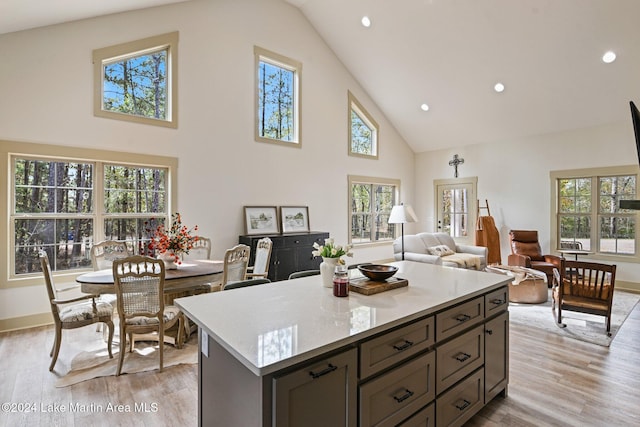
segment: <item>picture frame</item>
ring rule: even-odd
[[[276,206],[244,206],[245,232],[246,235],[266,234],[279,234],[279,224],[277,210]]]
[[[310,232],[309,219],[309,213],[308,206],[280,206],[280,215],[282,234],[291,233]]]

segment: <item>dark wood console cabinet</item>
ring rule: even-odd
[[[329,232],[311,232],[307,233],[286,234],[278,235],[243,235],[239,236],[239,243],[247,245],[251,247],[251,252],[249,266],[254,264],[257,241],[264,237],[269,237],[273,243],[268,276],[271,281],[275,281],[286,280],[290,274],[296,271],[319,269],[322,257],[312,257],[313,245],[314,241],[323,246],[325,239],[329,238]]]

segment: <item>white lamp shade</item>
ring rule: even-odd
[[[389,217],[388,223],[393,224],[401,224],[408,223],[417,222],[417,218],[411,206],[402,204],[400,205],[396,205],[393,207]]]

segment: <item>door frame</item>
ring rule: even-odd
[[[475,229],[477,217],[478,202],[477,193],[477,177],[467,177],[463,178],[439,179],[433,181],[434,187],[434,231],[439,232],[443,231],[439,227],[439,223],[441,219],[440,202],[442,200],[440,192],[442,188],[468,188],[471,194],[468,195],[468,209],[467,216],[468,220],[467,227],[468,232],[466,236],[453,237],[456,242],[466,244],[475,245]]]

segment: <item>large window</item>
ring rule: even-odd
[[[634,168],[619,167],[594,170],[566,171],[554,172],[552,176],[557,203],[555,222],[556,249],[581,249],[605,256],[637,256],[636,229],[637,212],[619,208],[620,200],[636,199],[637,177]]]
[[[391,211],[396,202],[400,187],[400,181],[380,178],[349,176],[350,223],[351,227],[349,244],[360,244],[394,240],[396,233],[395,225],[387,223]]]
[[[270,142],[279,143],[291,146],[300,146],[300,98],[301,63],[255,46],[254,51],[256,66],[256,116],[255,139],[260,142]]]
[[[350,155],[371,158],[378,158],[378,126],[371,116],[352,94],[348,91],[348,98],[349,106],[348,110],[349,114],[348,120],[349,126],[348,132],[349,152]]]
[[[148,230],[168,220],[168,167],[155,167],[92,161],[13,155],[11,159],[12,169],[13,206],[11,217],[13,236],[11,250],[14,255],[12,276],[17,277],[39,271],[38,250],[47,250],[54,271],[59,271],[87,268],[91,267],[90,250],[92,243],[106,239],[125,241],[133,253],[146,253],[146,243],[150,236]]]
[[[95,87],[94,114],[97,116],[177,128],[177,78],[177,51],[178,33],[174,32],[137,41],[95,50],[93,54]]]

